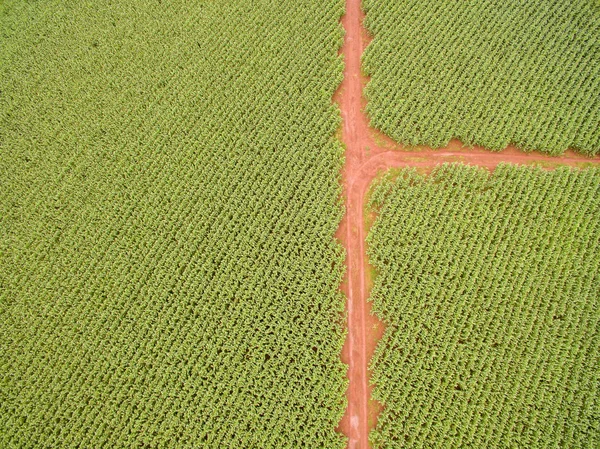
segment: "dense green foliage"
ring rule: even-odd
[[[562,168],[552,172],[501,164],[491,177],[485,169],[456,165],[439,166],[427,179],[410,170],[401,171],[396,182],[390,177],[383,179],[373,192],[372,201],[380,213],[368,237],[370,259],[377,271],[372,297],[374,312],[383,319],[387,328],[371,362],[375,386],[374,397],[385,405],[376,428],[370,435],[374,448],[407,447],[411,448],[456,447],[494,448],[600,448],[600,169],[580,171]]]
[[[363,56],[363,68],[372,78],[366,89],[368,100],[367,110],[373,125],[396,140],[409,145],[424,144],[434,147],[444,147],[454,136],[468,145],[478,144],[497,151],[512,143],[525,150],[535,149],[554,154],[573,148],[590,155],[600,153],[600,3],[596,0],[510,0],[363,0],[367,28],[375,37]]]
[[[99,2],[44,0],[34,2],[4,1],[0,11],[0,448],[63,447],[342,448],[345,440],[334,430],[345,410],[345,367],[339,359],[344,338],[343,299],[339,290],[343,269],[343,252],[333,236],[342,215],[339,178],[343,149],[333,136],[341,118],[330,98],[342,77],[342,63],[337,54],[341,41],[342,0],[126,1]]]

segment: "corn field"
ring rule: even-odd
[[[571,148],[588,155],[600,154],[600,4],[595,0],[534,0],[469,0],[457,2],[450,0],[362,0],[366,15],[365,25],[374,38],[363,55],[363,71],[372,77],[365,91],[368,98],[367,112],[373,125],[394,139],[408,145],[426,145],[436,148],[445,147],[452,138],[457,138],[467,145],[479,145],[496,151],[512,144],[526,151],[537,150],[557,155]]]
[[[56,1],[9,1],[0,6],[0,448],[160,448],[167,447],[222,448],[343,448],[344,439],[335,429],[345,409],[346,368],[339,359],[344,338],[344,299],[338,289],[344,272],[342,249],[333,237],[342,216],[340,177],[343,150],[334,136],[341,117],[330,99],[342,76],[340,18],[343,13],[342,1],[128,1],[106,2]]]
[[[491,175],[484,169],[455,164],[438,166],[427,178],[410,169],[401,170],[396,179],[390,174],[383,177],[372,191],[369,203],[379,214],[368,236],[368,252],[376,273],[372,293],[373,309],[387,327],[371,362],[374,398],[384,405],[376,428],[370,436],[374,448],[511,447],[544,448],[550,447],[595,448],[600,446],[600,234],[600,169],[575,170],[562,167],[550,173],[537,168],[500,165]]]

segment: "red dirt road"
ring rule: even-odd
[[[362,26],[363,14],[360,7],[360,0],[346,0],[346,13],[342,20],[346,33],[342,50],[345,60],[344,79],[334,98],[340,107],[343,121],[342,138],[346,148],[346,159],[343,176],[346,205],[346,214],[336,235],[346,248],[347,277],[342,288],[347,297],[348,335],[341,358],[348,366],[349,387],[347,392],[348,408],[337,429],[349,438],[348,449],[365,449],[369,448],[368,433],[376,424],[376,416],[380,408],[378,404],[371,400],[368,366],[376,345],[383,332],[383,327],[377,318],[370,314],[368,267],[365,246],[364,200],[369,185],[378,172],[391,168],[407,166],[418,167],[428,170],[439,163],[457,161],[493,169],[501,162],[528,164],[534,163],[549,167],[557,165],[582,165],[588,163],[600,163],[600,157],[591,159],[569,151],[561,157],[554,157],[536,153],[525,153],[513,148],[494,153],[480,148],[464,149],[459,141],[453,141],[443,150],[434,150],[424,147],[408,151],[385,136],[370,128],[368,120],[363,111],[365,102],[361,91],[368,80],[360,73],[360,58],[369,39]]]

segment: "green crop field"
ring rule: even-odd
[[[387,327],[371,362],[375,386],[374,397],[384,405],[376,428],[370,436],[374,448],[408,447],[543,448],[600,448],[600,169],[578,171],[563,167],[550,173],[537,168],[500,165],[491,175],[484,169],[455,164],[441,165],[427,178],[405,168],[395,181],[390,174],[380,180],[372,191],[371,205],[379,214],[368,236],[368,253],[377,273],[372,293],[373,309]]]
[[[367,112],[373,125],[399,142],[410,145],[422,144],[442,148],[455,136],[467,145],[481,145],[497,151],[512,143],[521,149],[561,154],[569,147],[589,155],[600,154],[600,2],[593,0],[562,1],[558,0],[464,0],[363,0],[367,28],[374,37],[363,56],[363,70],[372,77],[366,89],[368,100]]]
[[[338,288],[343,274],[343,251],[333,237],[342,215],[340,176],[343,150],[334,136],[341,117],[331,98],[342,77],[340,17],[345,7],[341,0],[124,1],[98,2],[68,0],[8,1],[0,3],[0,448],[200,447],[205,448],[343,448],[345,440],[335,429],[345,409],[346,368],[339,359],[344,337],[344,300]]]

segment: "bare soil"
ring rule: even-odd
[[[520,164],[538,164],[547,169],[560,165],[583,166],[600,163],[600,157],[591,158],[569,151],[559,158],[535,152],[525,153],[513,147],[509,147],[500,152],[491,152],[480,147],[466,148],[457,140],[453,140],[446,148],[439,150],[423,147],[407,149],[371,127],[364,112],[365,100],[362,93],[368,79],[361,74],[360,58],[370,39],[362,25],[364,15],[360,7],[360,0],[347,0],[346,15],[341,19],[346,32],[342,49],[345,61],[344,80],[333,98],[340,106],[343,121],[342,139],[346,147],[346,158],[343,176],[346,213],[336,235],[346,248],[347,275],[342,287],[347,298],[348,336],[343,350],[342,359],[348,366],[349,387],[347,393],[348,406],[345,414],[337,429],[348,437],[350,449],[365,449],[369,447],[368,436],[370,430],[376,426],[380,404],[370,399],[372,387],[369,382],[368,364],[384,331],[384,325],[372,313],[368,298],[372,280],[365,249],[366,226],[364,216],[365,196],[371,182],[379,172],[398,167],[417,167],[424,172],[429,172],[435,165],[445,162],[461,162],[493,169],[501,162]]]

